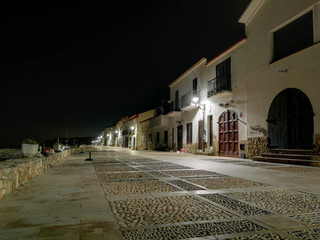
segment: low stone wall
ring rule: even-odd
[[[193,153],[193,154],[197,152],[197,150],[198,144],[196,143],[192,144],[184,144],[183,148],[184,148],[186,153]]]
[[[38,175],[73,152],[76,149],[70,149],[65,151],[48,156],[49,157],[31,158],[13,159],[0,162],[0,199],[6,194],[7,194],[14,190],[20,186],[28,182],[29,180]]]
[[[22,155],[21,149],[0,149],[0,159],[14,159],[23,158],[23,153]]]
[[[267,149],[268,143],[268,137],[248,137],[247,144],[246,153],[247,151],[246,157],[252,160],[253,156],[258,156],[262,153],[264,153],[268,152],[268,147]]]

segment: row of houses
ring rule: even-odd
[[[164,102],[161,107],[122,119],[114,126],[104,129],[102,133],[104,144],[126,147],[139,150],[146,149],[153,149],[178,151],[182,149],[186,152],[195,153],[199,152],[222,156],[251,157],[266,151],[270,148],[291,149],[313,149],[319,152],[320,146],[320,13],[320,1],[316,0],[252,0],[238,21],[245,26],[246,37],[235,44],[210,61],[202,58],[169,85],[170,91],[170,101]]]

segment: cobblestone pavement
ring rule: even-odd
[[[303,192],[263,182],[250,180],[243,178],[205,169],[197,169],[190,166],[179,164],[179,160],[173,161],[159,161],[159,159],[142,156],[140,158],[127,155],[123,152],[113,152],[108,155],[118,161],[108,168],[101,164],[93,164],[105,193],[107,199],[120,230],[123,239],[247,239],[320,239],[320,195],[311,193]],[[222,164],[230,164],[234,167],[241,166],[252,168],[268,169],[276,171],[283,171],[301,175],[301,174],[318,173],[318,169],[312,168],[265,163],[256,163],[248,160],[228,159],[207,159],[201,160]],[[119,177],[115,178],[114,169],[118,169]]]
[[[66,161],[37,177],[18,191],[0,201],[0,239],[121,239],[125,240],[146,239],[231,239],[291,239],[320,239],[320,168],[283,165],[268,163],[257,163],[250,160],[200,156],[188,154],[166,153],[147,151],[134,151],[118,148],[107,148],[103,151],[95,149],[92,155],[94,162],[79,161],[80,154],[69,157]],[[19,206],[24,210],[18,211]]]

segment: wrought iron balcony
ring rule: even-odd
[[[149,123],[149,127],[152,128],[168,126],[169,124],[169,120],[168,116],[164,115],[160,115],[156,117],[155,117],[151,119],[150,119]]]
[[[180,114],[181,110],[181,101],[179,100],[180,101],[175,101],[168,103],[166,111],[166,115],[171,116],[178,116]]]
[[[174,101],[170,103],[169,102],[167,112],[180,111],[181,111],[181,101]]]
[[[216,78],[215,78],[209,81],[208,82],[208,97],[210,97],[220,92],[225,91],[231,91],[231,77],[229,76],[221,76]]]

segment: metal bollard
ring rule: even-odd
[[[85,159],[85,161],[93,161],[93,159],[91,157],[91,152],[89,152],[89,158]]]

